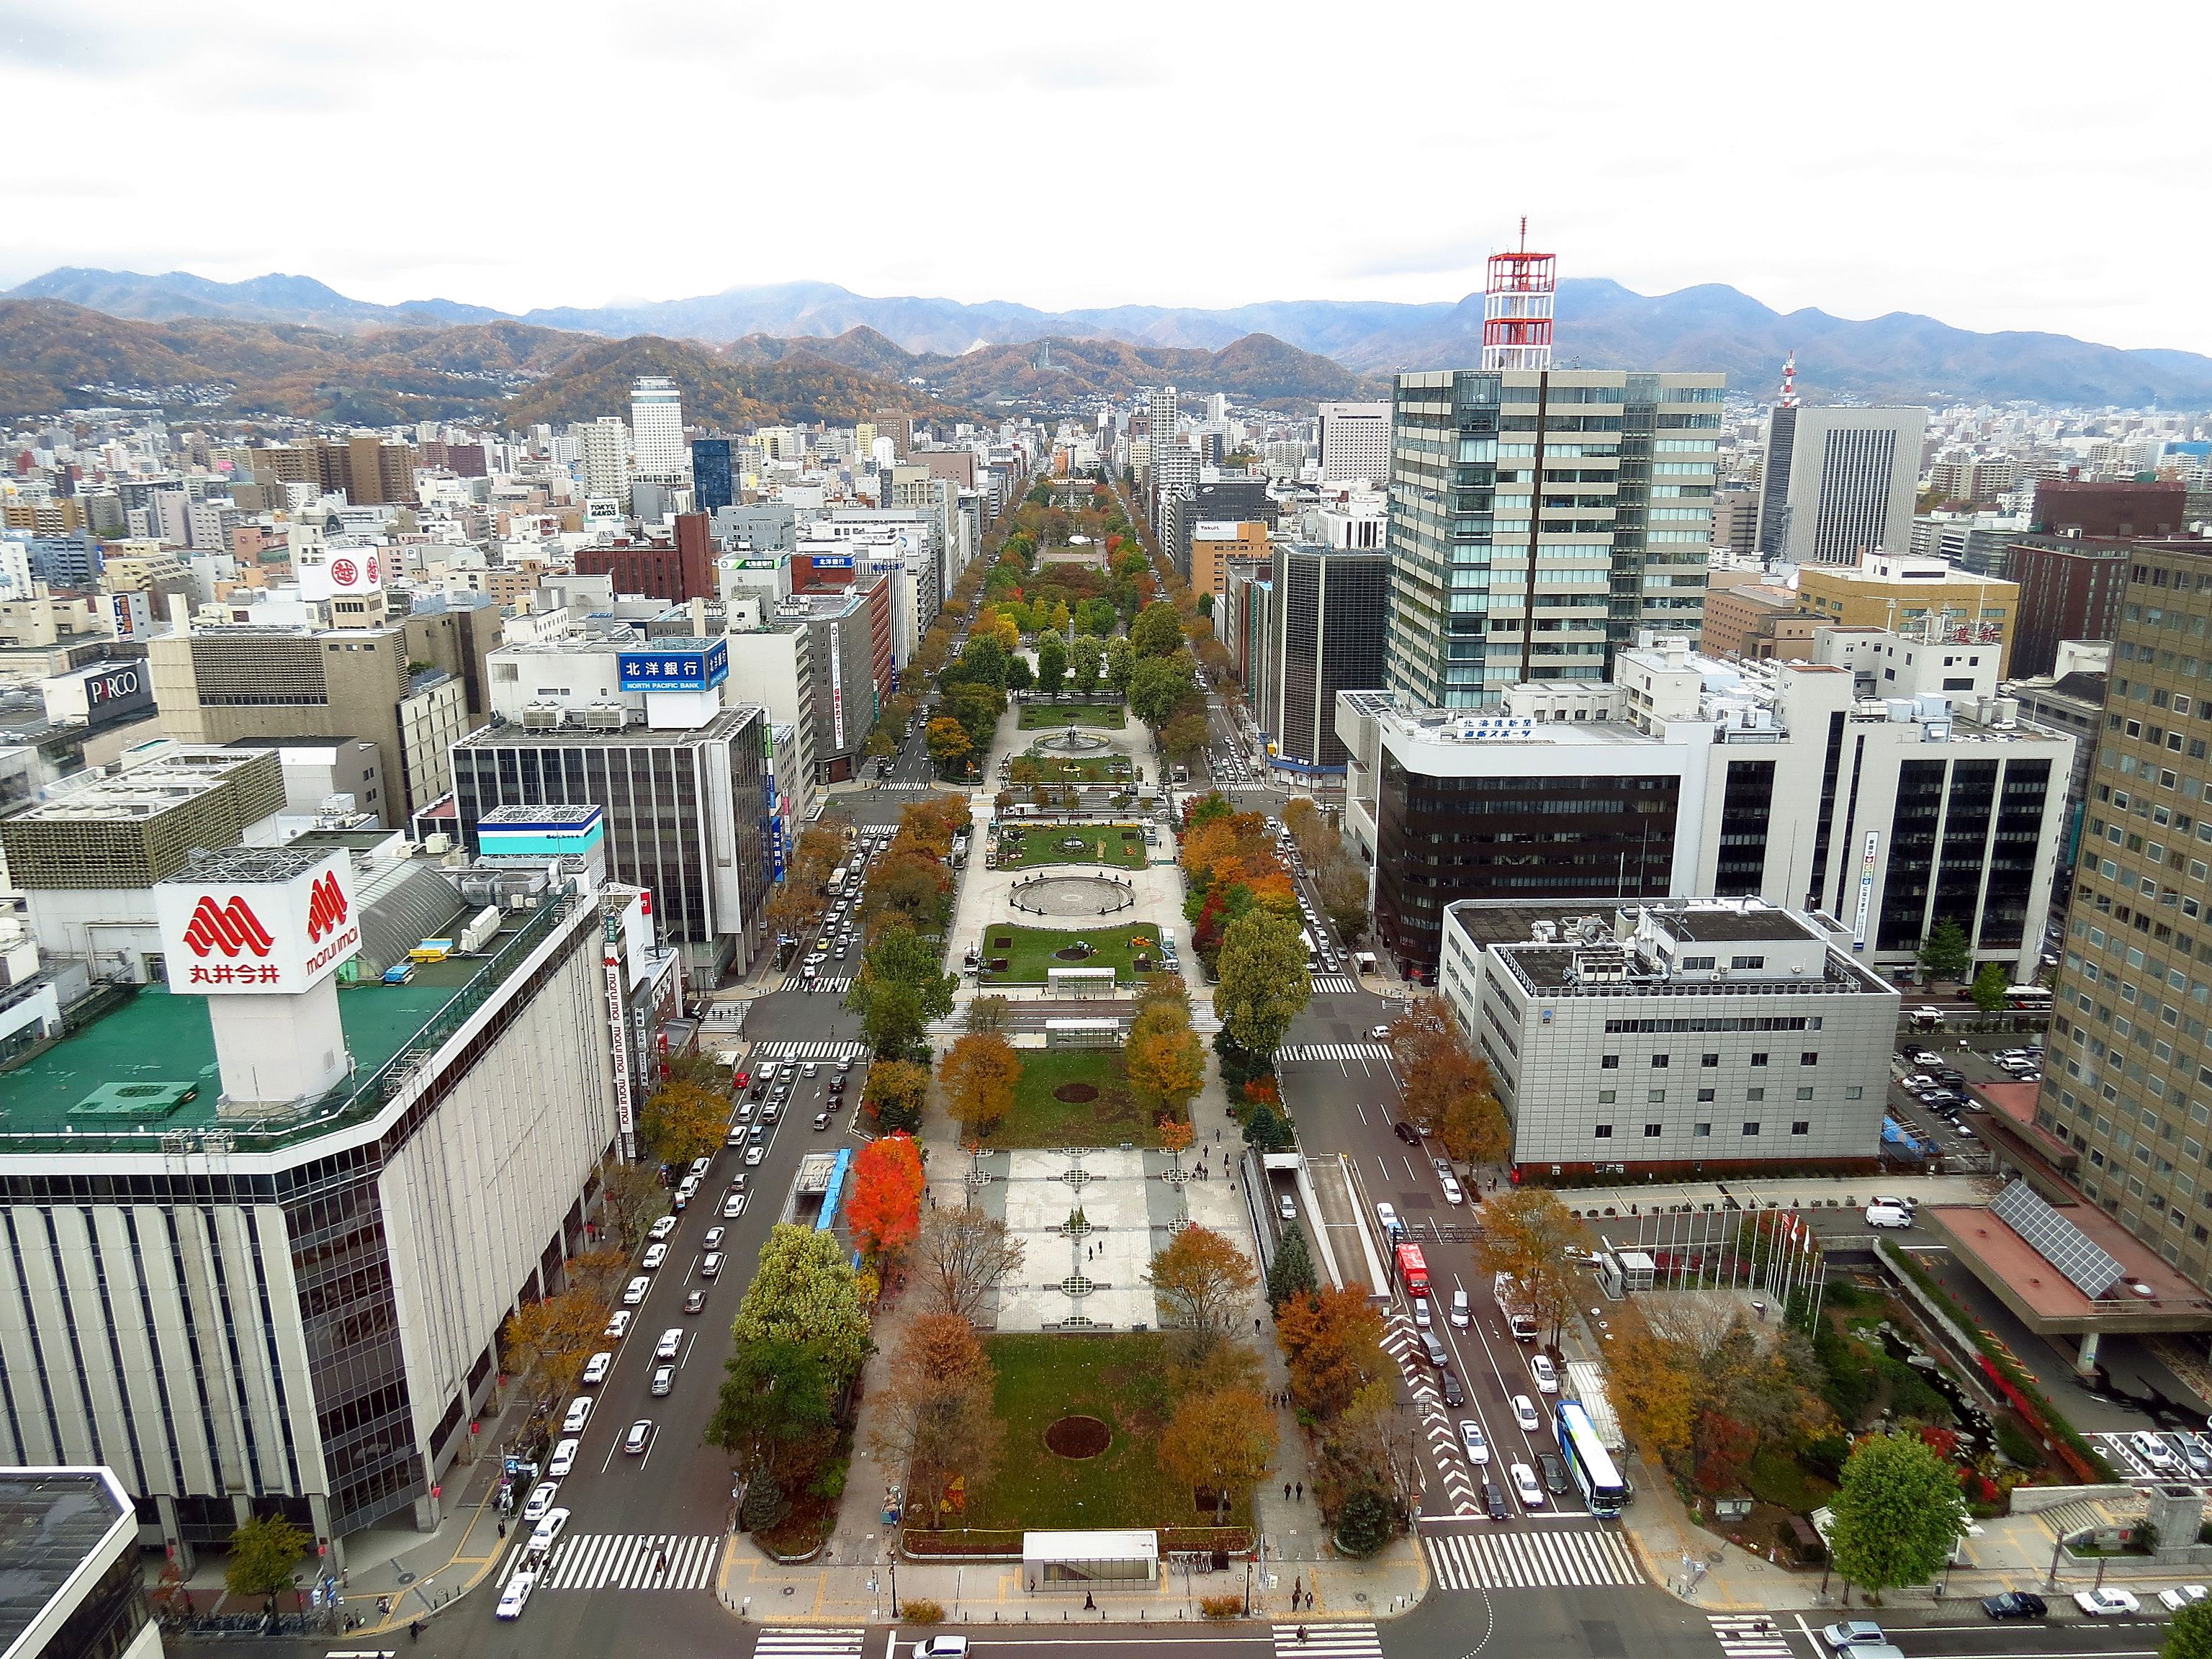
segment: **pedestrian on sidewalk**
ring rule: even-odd
[[[1303,1481],[1296,1482],[1296,1494],[1297,1501],[1303,1502]]]
[[[1291,1494],[1291,1483],[1285,1482],[1283,1487],[1283,1496],[1285,1501],[1290,1500]]]

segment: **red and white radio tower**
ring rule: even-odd
[[[1492,254],[1487,261],[1481,367],[1486,369],[1546,370],[1550,367],[1553,346],[1556,255],[1528,251],[1526,246],[1526,216],[1521,220],[1521,247],[1516,251]]]
[[[1779,407],[1794,409],[1799,406],[1799,399],[1794,386],[1796,366],[1793,349],[1786,358],[1778,403]]]

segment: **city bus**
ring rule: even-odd
[[[1555,1429],[1566,1468],[1592,1515],[1607,1517],[1618,1516],[1627,1502],[1628,1489],[1581,1402],[1564,1399],[1555,1407]]]

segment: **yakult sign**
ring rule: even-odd
[[[324,981],[362,946],[361,929],[352,893],[349,861],[343,853],[316,854],[242,848],[202,858],[155,889],[157,922],[161,934],[171,992],[204,994],[297,994]]]

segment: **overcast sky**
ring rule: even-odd
[[[1906,309],[1973,329],[2038,328],[2121,345],[2212,349],[2202,270],[2212,132],[2190,87],[2207,60],[2212,7],[2154,0],[2124,9],[1856,0],[1849,5],[1443,3],[1115,3],[617,0],[324,5],[246,1],[0,0],[0,126],[13,142],[1,187],[0,286],[65,264],[239,278],[285,270],[380,302],[437,295],[517,311],[808,278],[858,290],[1067,306],[1324,298],[1456,300],[1524,211],[1566,276],[1607,276],[1646,294],[1723,282],[1782,310],[1810,306],[1855,319]]]

